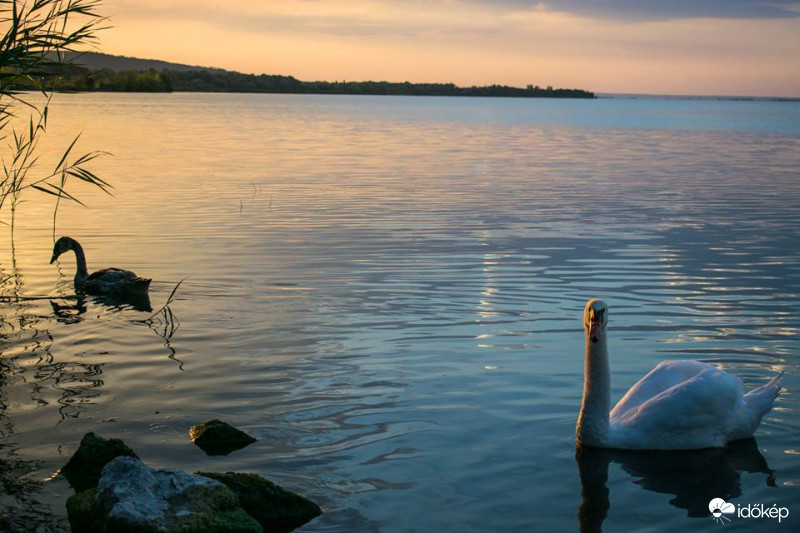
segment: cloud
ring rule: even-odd
[[[104,3],[111,7],[112,19],[167,20],[203,23],[215,27],[254,33],[311,34],[350,38],[372,37],[390,39],[403,39],[455,35],[479,35],[502,31],[507,15],[514,13],[515,9],[495,9],[491,6],[478,3],[438,0],[410,3],[406,0],[290,0],[278,1],[240,0],[234,3],[221,0],[173,0],[166,2],[147,0],[108,0]]]
[[[800,36],[797,4],[780,0],[769,2],[737,0],[542,0],[236,0],[103,0],[114,27],[102,36],[105,51],[252,72],[289,73],[303,79],[379,79],[425,81],[452,81],[463,85],[497,83],[579,87],[605,92],[636,92],[776,95],[798,95],[800,83],[795,65]]]
[[[633,21],[654,21],[698,18],[757,19],[794,18],[800,17],[800,1],[796,0],[548,0],[544,1],[526,0],[470,0],[488,6],[502,6],[513,9],[558,12],[589,18],[608,18]]]
[[[549,15],[574,17],[606,23],[640,23],[698,19],[760,20],[800,18],[800,0],[416,0],[239,0],[235,3],[224,0],[172,0],[168,2],[149,0],[105,0],[111,12],[125,19],[165,19],[200,22],[247,32],[311,33],[345,37],[415,38],[454,35],[464,36],[506,32],[521,21],[541,20]]]

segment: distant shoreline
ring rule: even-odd
[[[776,102],[800,102],[800,97],[760,96],[709,95],[679,95],[657,94],[631,93],[597,93],[595,98],[602,99],[651,99],[674,100],[691,100],[714,101],[753,101]]]
[[[245,74],[225,71],[193,70],[181,71],[148,69],[144,71],[129,70],[121,71],[102,70],[96,71],[72,65],[66,65],[30,84],[16,86],[17,90],[37,90],[42,88],[59,92],[120,92],[159,93],[184,92],[280,94],[318,94],[395,96],[497,97],[506,98],[552,98],[593,99],[598,98],[594,93],[578,89],[567,89],[529,85],[525,88],[500,85],[460,87],[452,83],[422,83],[375,81],[354,82],[350,81],[302,81],[290,76]]]
[[[199,67],[155,60],[147,60],[90,52],[68,55],[65,63],[53,62],[38,79],[23,85],[16,85],[15,90],[44,90],[79,92],[209,92],[232,93],[374,95],[486,97],[551,98],[570,98],[593,99],[597,96],[592,92],[580,89],[544,87],[530,84],[524,88],[495,84],[484,86],[461,87],[451,83],[423,83],[376,81],[301,81],[292,76],[261,74],[248,74],[215,68]]]

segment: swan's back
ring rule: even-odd
[[[778,376],[769,383],[744,395],[741,380],[713,366],[695,361],[668,361],[660,364],[634,386],[610,413],[611,439],[614,447],[633,449],[694,449],[723,446],[728,442],[752,436],[762,417],[771,407],[780,388]]]
[[[632,449],[696,449],[723,446],[728,440],[726,436],[743,401],[741,384],[737,378],[708,365],[702,371],[660,392],[638,405],[610,418],[610,431],[613,447]]]
[[[147,293],[151,280],[137,276],[134,272],[127,270],[112,267],[97,271],[88,276],[83,283],[84,290],[91,293],[142,294]]]
[[[656,396],[662,392],[689,379],[706,370],[716,368],[708,364],[692,360],[683,360],[679,361],[664,361],[660,363],[634,385],[615,406],[610,415],[612,419],[620,416],[630,409],[634,409],[646,401]]]

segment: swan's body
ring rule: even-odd
[[[610,411],[610,377],[605,328],[608,318],[607,305],[598,299],[587,302],[584,318],[586,330],[586,350],[584,396],[576,430],[578,445],[607,448],[681,450],[724,446],[727,442],[752,437],[762,418],[770,409],[780,390],[780,374],[765,385],[744,394],[739,379],[711,365],[695,361],[666,361],[659,364],[630,389],[614,408]]]
[[[88,293],[99,294],[142,294],[147,293],[151,280],[146,278],[141,278],[131,271],[115,268],[108,268],[97,271],[91,274],[88,273],[85,254],[80,244],[75,240],[69,237],[61,237],[54,245],[51,264],[64,252],[71,250],[75,252],[77,267],[74,283],[76,287]]]

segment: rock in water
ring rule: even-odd
[[[68,498],[66,505],[69,522],[73,532],[88,533],[103,533],[106,519],[105,516],[95,504],[96,488],[92,488],[75,494]]]
[[[205,476],[220,481],[230,488],[237,496],[241,505],[248,514],[256,519],[267,533],[279,533],[291,531],[320,515],[322,511],[318,505],[304,497],[286,490],[274,483],[256,474],[238,473],[229,472],[225,473],[219,473],[197,472],[198,475]]]
[[[61,474],[65,477],[76,492],[80,492],[95,487],[100,479],[102,469],[109,462],[119,456],[138,457],[135,453],[119,439],[105,439],[91,432],[85,434],[80,443],[79,447],[67,463],[61,470]]]
[[[209,455],[225,455],[245,447],[257,440],[228,424],[217,419],[213,419],[205,423],[198,424],[190,429],[190,438],[194,443]]]
[[[96,489],[77,494],[69,499],[67,505],[70,521],[74,531],[86,532],[99,531],[106,533],[119,532],[156,533],[198,532],[209,533],[259,533],[263,531],[257,522],[243,510],[233,492],[223,484],[207,477],[192,475],[180,470],[151,470],[137,458],[120,457],[106,464]]]

